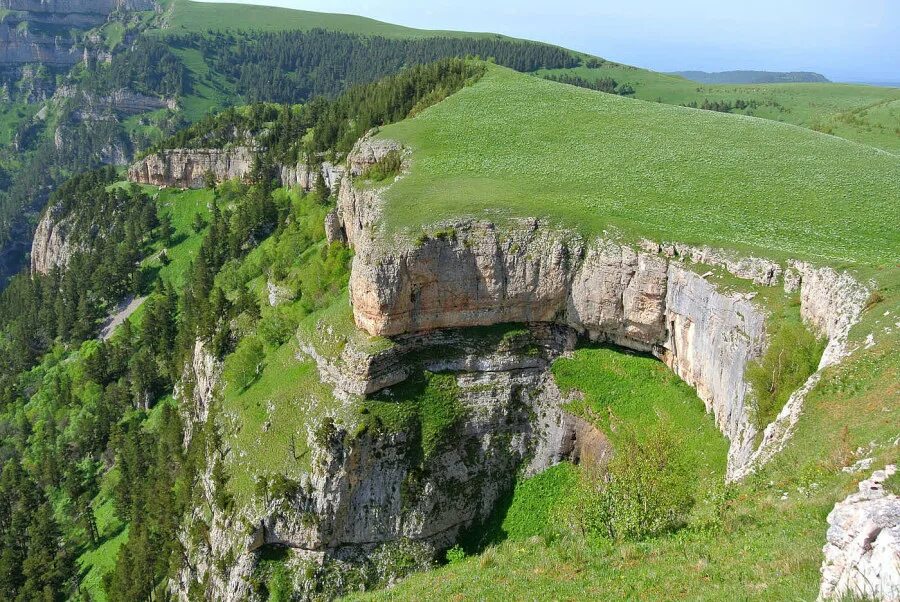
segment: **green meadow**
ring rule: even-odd
[[[632,239],[640,236],[712,245],[760,253],[777,258],[798,257],[835,263],[896,261],[900,247],[897,219],[900,157],[878,149],[795,126],[754,118],[641,101],[556,83],[493,66],[481,80],[413,118],[381,129],[380,136],[399,140],[413,149],[411,172],[386,191],[385,221],[389,231],[406,230],[414,235],[437,222],[462,217],[502,220],[516,216],[541,217],[591,236],[608,230]]]
[[[829,83],[774,84],[700,84],[678,76],[665,74],[607,61],[595,68],[583,66],[577,68],[539,71],[538,75],[555,74],[569,74],[593,81],[604,77],[613,79],[620,85],[626,84],[632,86],[638,99],[668,104],[680,105],[696,102],[699,106],[704,100],[734,102],[740,100],[757,103],[755,107],[736,112],[802,126],[870,145],[900,154],[900,89],[864,85]]]

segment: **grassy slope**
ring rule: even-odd
[[[835,502],[854,490],[863,473],[846,474],[840,468],[864,457],[874,457],[876,466],[900,460],[895,444],[900,411],[900,333],[889,327],[900,313],[900,279],[896,273],[887,285],[894,303],[883,302],[868,311],[858,330],[876,330],[876,346],[829,370],[822,384],[808,397],[803,416],[788,447],[764,470],[736,487],[720,522],[697,523],[678,533],[645,542],[615,544],[588,540],[578,535],[562,535],[531,530],[540,537],[510,539],[477,555],[434,571],[413,576],[394,589],[362,597],[389,600],[448,599],[504,600],[515,599],[811,600],[818,590],[826,517]],[[512,507],[534,505],[521,486]]]
[[[353,15],[315,12],[275,7],[226,3],[198,2],[187,0],[173,0],[171,7],[171,15],[167,20],[168,28],[172,33],[187,32],[204,32],[210,30],[259,30],[263,31],[308,30],[319,28],[363,35],[375,35],[393,38],[416,38],[440,36],[493,36],[497,34],[414,29]]]
[[[596,68],[581,67],[573,69],[543,71],[539,73],[571,74],[591,80],[610,76],[620,84],[629,84],[636,90],[635,97],[644,100],[679,105],[695,102],[699,105],[704,99],[734,102],[739,99],[759,102],[759,107],[744,112],[760,117],[807,127],[888,150],[895,153],[900,152],[900,89],[861,85],[826,83],[788,84],[701,84],[679,77],[610,62]]]
[[[639,99],[677,105],[705,100],[755,100],[761,105],[745,113],[814,129],[895,152],[900,152],[900,89],[844,84],[779,84],[717,85],[699,84],[684,78],[607,61],[599,67],[544,71],[538,73],[567,73],[593,80],[603,77],[611,77],[621,84],[632,84]],[[314,12],[272,7],[173,0],[163,33],[202,32],[221,29],[275,31],[321,28],[358,34],[410,39],[438,36],[493,37],[499,34],[415,29],[357,16]],[[185,109],[194,119],[205,112],[226,89],[217,84],[208,88],[202,83],[196,95],[208,102],[186,100]],[[195,75],[206,73],[206,67],[196,68],[195,60],[185,57]]]
[[[835,502],[853,491],[862,474],[846,474],[840,469],[863,457],[874,457],[876,467],[900,458],[894,441],[900,419],[900,271],[894,264],[900,244],[896,224],[896,189],[898,158],[857,144],[779,124],[740,117],[650,105],[570,88],[566,90],[495,68],[486,79],[413,120],[383,129],[383,135],[410,142],[414,151],[412,172],[389,192],[386,212],[392,227],[422,225],[408,202],[415,195],[419,214],[439,218],[468,213],[479,215],[540,214],[593,233],[613,223],[632,235],[647,234],[756,250],[778,258],[787,254],[856,262],[862,274],[874,275],[883,299],[868,309],[850,337],[859,344],[872,332],[876,342],[830,370],[806,401],[803,417],[785,451],[756,475],[734,487],[724,513],[710,513],[682,531],[646,542],[614,544],[551,531],[531,530],[538,537],[510,539],[474,557],[408,579],[392,591],[372,594],[376,599],[701,599],[804,600],[816,597],[826,517]],[[553,367],[562,388],[581,388],[586,398],[573,408],[604,423],[605,405],[637,428],[657,418],[674,424],[696,451],[704,451],[713,439],[700,433],[709,420],[697,420],[694,433],[669,394],[662,404],[649,403],[655,386],[638,362],[595,349],[582,349]],[[519,486],[511,507],[534,507],[531,490],[546,491],[546,484]],[[714,468],[698,486],[708,500],[717,492]]]
[[[467,214],[480,217],[503,215],[543,216],[590,234],[613,226],[632,238],[639,235],[754,250],[776,257],[797,256],[836,262],[888,262],[896,260],[900,239],[895,221],[884,217],[897,214],[897,183],[900,179],[900,157],[870,147],[788,125],[746,117],[637,101],[559,84],[493,66],[482,80],[414,118],[382,129],[382,136],[401,140],[414,149],[412,173],[394,185],[387,194],[386,217],[389,227],[417,228],[438,220]]]

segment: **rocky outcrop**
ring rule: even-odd
[[[197,512],[187,521],[208,526],[192,529],[209,535],[192,541],[188,525],[182,534],[188,560],[171,586],[176,597],[187,601],[192,587],[202,584],[213,600],[247,600],[249,578],[259,549],[268,545],[287,547],[315,564],[332,559],[355,564],[382,546],[409,539],[434,552],[452,545],[462,530],[484,521],[520,474],[532,475],[562,460],[605,462],[611,448],[605,436],[588,422],[561,411],[563,401],[548,368],[552,360],[575,342],[568,327],[538,324],[529,329],[493,333],[453,331],[434,333],[436,338],[410,336],[400,342],[397,349],[372,351],[369,359],[361,346],[352,354],[360,366],[382,366],[381,373],[435,371],[452,374],[457,419],[427,446],[416,420],[402,428],[388,426],[360,411],[335,422],[326,419],[309,429],[309,447],[312,451],[311,470],[291,490],[230,515],[210,504],[210,513]],[[324,381],[351,388],[337,373],[348,355],[332,358],[314,351]],[[208,372],[197,348],[191,379]],[[208,473],[202,482],[206,499],[215,499],[214,484]],[[210,464],[234,452],[209,450]],[[360,398],[348,394],[346,404],[352,407]],[[359,380],[371,378],[373,373],[360,371]],[[203,397],[195,384],[194,403]],[[305,349],[312,349],[309,340],[300,340]],[[394,393],[384,393],[383,401],[391,399]],[[203,419],[199,407],[192,416]],[[246,526],[257,525],[251,533]]]
[[[532,475],[564,459],[602,461],[610,449],[606,438],[591,425],[562,411],[560,395],[549,369],[550,361],[575,342],[568,328],[536,324],[530,329],[508,336],[460,331],[436,332],[427,337],[410,336],[388,351],[382,351],[359,363],[371,371],[360,375],[358,390],[369,390],[388,382],[377,375],[393,374],[392,381],[408,377],[410,371],[426,370],[453,374],[461,418],[437,447],[423,455],[422,441],[416,429],[391,430],[365,421],[352,435],[350,428],[333,428],[324,441],[310,441],[316,453],[309,482],[296,496],[273,504],[264,524],[264,541],[350,558],[378,544],[404,538],[425,541],[439,549],[453,544],[460,530],[488,517],[501,495],[512,485],[517,471]],[[339,377],[326,358],[316,357],[323,377],[345,387],[350,379]]]
[[[884,490],[884,481],[896,472],[896,467],[890,464],[885,470],[875,471],[871,478],[859,483],[858,491],[837,504],[828,516],[827,542],[823,549],[825,557],[821,568],[822,578],[818,600],[865,599],[892,601],[900,600],[900,497]]]
[[[53,268],[63,268],[67,266],[73,254],[81,249],[73,243],[70,236],[74,217],[65,215],[62,205],[56,205],[51,207],[45,212],[36,229],[31,247],[31,269],[32,273],[48,274]]]
[[[318,175],[321,173],[326,186],[330,189],[336,188],[344,174],[344,168],[326,161],[319,166],[310,166],[304,163],[300,163],[292,166],[282,166],[279,171],[280,175],[280,179],[283,186],[298,187],[306,191],[310,191],[314,189]]]
[[[256,150],[249,147],[241,146],[228,149],[168,149],[149,155],[133,164],[128,171],[128,179],[133,182],[164,187],[189,188],[202,188],[206,186],[207,174],[211,174],[216,183],[231,179],[246,179],[252,170]]]
[[[848,338],[851,329],[858,321],[871,291],[845,272],[841,273],[829,267],[816,267],[804,262],[791,261],[785,282],[786,290],[799,289],[802,319],[828,341],[817,369],[797,391],[793,392],[773,422],[764,429],[761,442],[741,467],[730,474],[730,478],[737,480],[750,474],[784,448],[800,418],[806,396],[818,384],[827,368],[837,363],[849,353]]]
[[[130,115],[166,108],[172,110],[178,109],[175,99],[165,99],[148,96],[125,89],[116,90],[106,95],[96,95],[71,85],[64,85],[59,88],[54,95],[54,99],[57,103],[67,100],[72,100],[79,107],[73,115],[78,119],[84,121],[95,121],[104,119],[111,113]]]
[[[348,157],[349,172],[340,188],[337,211],[341,234],[355,250],[349,289],[357,326],[374,335],[392,336],[441,328],[454,328],[510,322],[552,322],[566,325],[591,339],[610,341],[629,348],[653,352],[695,389],[730,442],[729,477],[743,473],[751,461],[756,433],[746,401],[748,389],[743,377],[747,363],[763,351],[765,314],[742,293],[723,293],[692,270],[685,259],[715,265],[764,285],[778,282],[784,271],[775,263],[756,258],[743,259],[705,248],[644,243],[642,251],[607,239],[590,241],[535,220],[523,220],[501,227],[487,221],[465,220],[437,225],[414,241],[398,237],[382,241],[379,223],[381,201],[377,190],[356,188],[349,177],[397,146],[363,138]],[[840,283],[854,282],[849,276],[830,278],[808,266],[795,265],[791,268],[802,273],[801,298],[805,318],[815,325],[822,325],[832,348],[858,316],[857,304],[836,301],[848,298]],[[754,461],[763,463],[768,457],[759,452]],[[848,297],[857,301],[860,292]]]
[[[182,377],[175,390],[174,396],[183,402],[180,406],[186,413],[184,417],[185,445],[189,442],[192,436],[194,425],[205,423],[209,416],[209,411],[216,396],[219,392],[223,369],[223,363],[206,349],[206,343],[200,339],[196,339],[191,360],[185,367]]]
[[[133,182],[164,187],[189,188],[204,188],[209,173],[217,184],[230,179],[247,179],[250,175],[256,155],[262,150],[252,146],[235,146],[226,149],[210,148],[194,149],[190,148],[168,149],[149,155],[133,164],[128,171],[128,179]],[[322,175],[327,187],[332,189],[338,186],[344,174],[344,168],[324,161],[318,168],[308,166],[304,163],[280,167],[279,174],[282,186],[298,186],[307,192],[315,187],[318,174]]]
[[[0,23],[0,65],[19,65],[29,63],[38,63],[55,67],[69,67],[84,60],[86,51],[79,45],[79,39],[70,35],[70,29],[88,29],[106,22],[110,15],[117,11],[153,10],[157,4],[150,0],[1,0],[0,7],[8,12]]]

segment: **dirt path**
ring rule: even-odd
[[[111,337],[117,326],[121,324],[142,304],[146,297],[132,297],[127,298],[120,303],[104,323],[100,333],[100,338],[105,341]]]

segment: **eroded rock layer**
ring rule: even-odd
[[[357,326],[374,335],[393,336],[442,328],[457,328],[509,322],[549,322],[563,324],[588,337],[656,354],[698,392],[731,444],[728,469],[731,476],[748,470],[757,432],[746,404],[748,387],[743,377],[747,363],[762,353],[765,343],[765,313],[742,293],[723,293],[692,269],[685,258],[719,265],[739,276],[770,286],[778,282],[784,272],[778,264],[757,258],[743,259],[705,248],[644,243],[641,250],[608,239],[589,240],[530,218],[500,225],[477,219],[435,225],[433,233],[410,240],[399,236],[385,242],[380,231],[381,199],[377,190],[354,186],[352,176],[396,146],[364,137],[348,157],[349,170],[341,185],[331,237],[344,237],[355,250],[351,276],[351,300]],[[849,327],[857,320],[865,290],[849,277],[797,262],[791,269],[791,285],[800,287],[803,316],[831,341],[826,357],[840,356]]]

